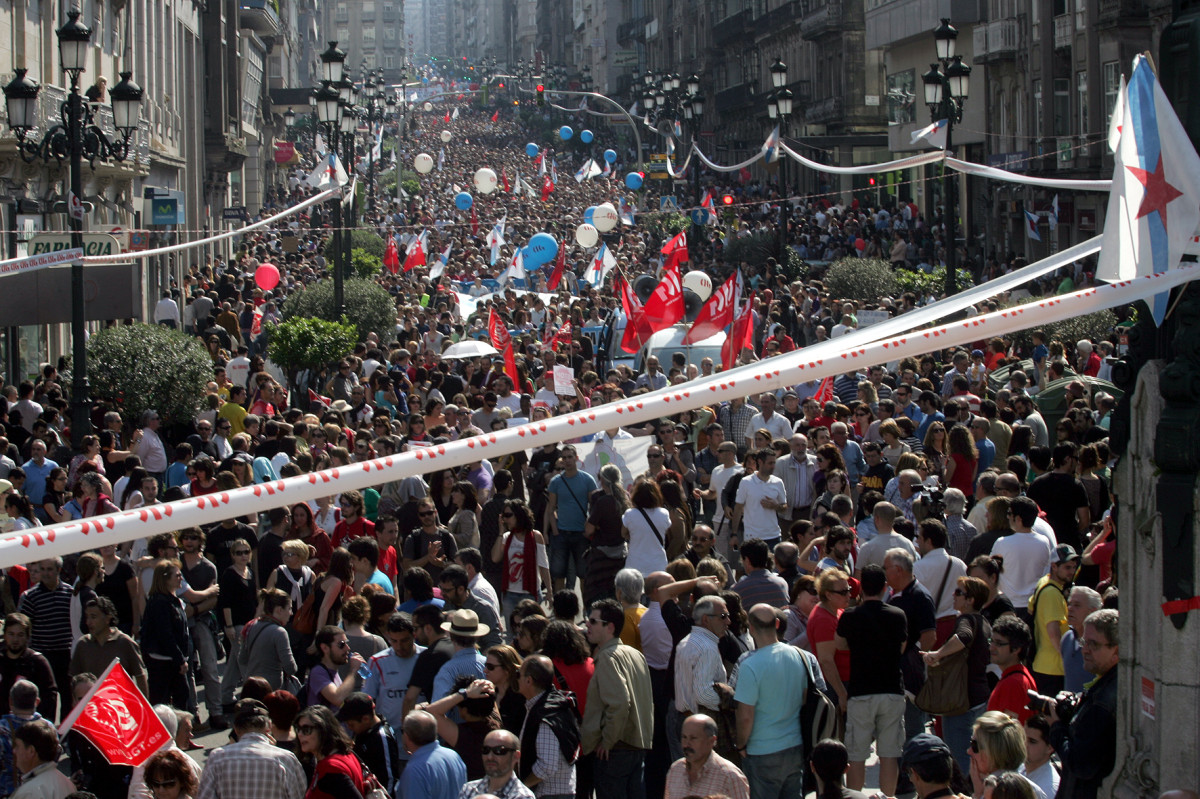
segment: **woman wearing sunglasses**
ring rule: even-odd
[[[173,748],[155,753],[145,764],[145,781],[153,799],[189,799],[197,794],[198,782],[192,767],[188,763],[189,758],[178,749]]]
[[[362,764],[354,753],[352,740],[332,711],[325,706],[315,705],[305,709],[297,716],[295,727],[301,760],[313,775],[305,799],[361,799],[367,792],[364,781]]]

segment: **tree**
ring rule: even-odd
[[[384,240],[375,233],[365,230],[352,230],[351,250],[361,249],[372,255],[382,259],[386,248]],[[325,247],[324,256],[332,263],[336,258],[333,244],[335,239],[331,237]]]
[[[166,424],[179,424],[191,421],[200,410],[207,382],[213,377],[213,362],[198,338],[158,325],[137,323],[109,328],[92,336],[87,342],[89,374],[93,398],[118,410],[127,421],[136,419],[144,411],[152,409],[157,411]]]
[[[834,262],[825,273],[823,280],[831,298],[856,300],[866,302],[878,302],[882,297],[895,295],[897,285],[896,278],[889,263],[881,259],[847,257]]]
[[[372,278],[382,270],[382,259],[361,248],[355,247],[351,251],[352,272],[356,277],[366,279]]]
[[[777,258],[779,246],[778,234],[767,232],[762,232],[743,237],[727,237],[722,258],[726,263],[735,265],[745,262],[753,266],[762,267],[769,258]],[[808,265],[794,248],[787,247],[788,262],[782,265],[781,271],[789,282],[806,277],[808,272]]]
[[[346,318],[356,329],[357,341],[364,341],[368,332],[376,332],[385,340],[394,332],[396,319],[395,303],[386,289],[371,281],[353,278],[344,282]],[[325,279],[290,297],[284,304],[282,311],[284,320],[300,317],[314,317],[333,322],[340,319],[335,313],[332,279]]]
[[[296,374],[305,369],[316,371],[350,353],[358,340],[356,327],[343,317],[343,322],[334,322],[319,318],[293,317],[279,323],[266,326],[269,341],[268,354],[272,361],[286,371],[289,387],[297,385]]]

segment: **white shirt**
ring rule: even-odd
[[[660,603],[651,601],[639,622],[639,630],[643,654],[649,668],[663,670],[667,668],[673,647],[672,638],[663,618]]]
[[[551,390],[545,388],[541,388],[536,393],[533,398],[534,403],[543,403],[552,409],[556,408],[560,402],[558,396]]]
[[[773,439],[790,439],[793,434],[792,426],[787,418],[774,412],[769,420],[765,418],[763,413],[757,413],[752,417],[746,430],[748,446],[753,446],[754,433],[761,428],[767,429]]]
[[[664,508],[645,509],[645,518],[641,510],[634,508],[626,511],[622,518],[622,524],[629,532],[629,546],[626,567],[638,570],[645,577],[653,572],[666,570],[667,562],[665,550],[666,537],[671,524],[669,512]],[[654,529],[647,524],[646,517],[653,523]]]
[[[521,413],[520,400],[520,395],[513,391],[508,397],[497,395],[497,402],[496,409],[509,408],[515,417]]]
[[[744,467],[740,464],[736,463],[731,466],[718,465],[712,470],[709,487],[716,492],[718,506],[713,515],[713,528],[719,532],[721,524],[725,517],[723,510],[720,506],[720,497],[729,480],[734,476],[742,472]]]
[[[177,303],[172,299],[168,297],[164,297],[157,302],[154,311],[154,322],[159,323],[169,320],[180,323],[180,312]]]
[[[1037,787],[1048,797],[1053,797],[1057,794],[1061,777],[1050,760],[1031,772],[1027,772],[1024,764],[1017,770]]]
[[[1047,540],[1052,550],[1057,547],[1057,541],[1055,533],[1052,526],[1042,517],[1038,516],[1035,520],[1032,530],[1034,533],[1039,535]]]
[[[769,541],[780,538],[780,528],[776,510],[762,507],[761,500],[770,499],[782,505],[787,503],[786,491],[783,481],[772,475],[763,480],[756,472],[740,480],[735,501],[743,506],[742,519],[745,539],[758,538],[764,541]]]
[[[855,566],[860,569],[872,564],[883,567],[886,553],[889,549],[902,548],[910,552],[915,559],[919,557],[912,542],[902,535],[890,531],[886,533],[878,533],[859,548]]]
[[[226,365],[226,375],[233,385],[243,387],[247,387],[250,374],[250,361],[248,357],[242,356],[238,356],[229,360]]]
[[[500,603],[494,587],[481,574],[477,573],[471,580],[468,585],[471,594],[485,604],[489,606],[497,613],[497,617],[503,621],[504,617],[501,611]]]
[[[1003,556],[1004,568],[999,578],[999,588],[1012,602],[1016,609],[1026,608],[1040,578],[1048,573],[1052,558],[1052,550],[1047,540],[1037,534],[1018,532],[998,539],[993,546],[991,554]]]
[[[728,678],[718,647],[718,640],[712,632],[697,624],[677,647],[674,681],[676,710],[683,712],[697,712],[701,706],[719,710],[720,700],[712,686],[717,682],[725,683]]]
[[[937,605],[935,611],[937,619],[958,615],[953,606],[953,596],[958,577],[965,576],[968,568],[961,559],[950,555],[946,549],[940,548],[923,555],[914,565],[914,575],[927,589]],[[942,583],[945,574],[945,583],[939,602],[938,590]]]

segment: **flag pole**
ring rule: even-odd
[[[63,738],[72,728],[75,723],[114,668],[120,663],[119,658],[114,658],[107,667],[96,679],[89,691],[76,703],[71,712],[58,728],[58,735]]]

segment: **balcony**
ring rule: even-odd
[[[811,105],[805,111],[805,122],[809,124],[826,124],[841,118],[843,111],[843,99],[839,96],[826,98]]]
[[[277,10],[277,0],[239,0],[241,27],[250,29],[264,37],[273,37],[279,34],[281,30],[281,25]]]
[[[633,41],[645,41],[645,30],[647,23],[651,20],[651,16],[644,16],[621,23],[618,27],[617,32],[617,41],[623,43]]]
[[[716,110],[723,115],[735,112],[752,105],[755,93],[752,85],[748,83],[741,83],[716,93]]]
[[[804,16],[801,21],[801,37],[809,41],[818,39],[826,35],[840,33],[843,29],[844,15],[841,0],[826,0],[825,4]]]
[[[750,10],[743,10],[720,21],[712,26],[712,44],[718,48],[725,47],[751,31]]]
[[[1016,19],[1003,19],[979,24],[973,30],[974,64],[983,64],[1015,59],[1019,45],[1019,27]]]
[[[1130,23],[1138,23],[1145,25],[1148,21],[1148,12],[1145,0],[1100,0],[1099,4],[1098,25],[1102,27],[1110,27]]]
[[[1070,48],[1073,43],[1074,29],[1074,21],[1072,15],[1068,14],[1065,14],[1054,17],[1053,24],[1054,48],[1057,50]]]
[[[791,25],[802,16],[799,0],[790,0],[777,8],[754,20],[754,26],[760,33],[768,35],[776,35]]]

